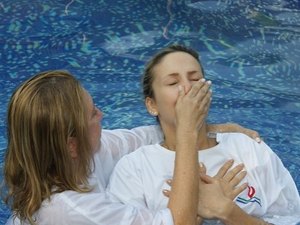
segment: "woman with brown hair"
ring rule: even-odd
[[[206,219],[205,224],[216,224],[237,225],[263,225],[269,222],[279,225],[290,225],[300,223],[300,197],[295,184],[289,172],[284,166],[278,156],[263,142],[259,144],[243,134],[235,133],[227,133],[208,136],[208,124],[204,121],[196,136],[199,161],[205,164],[208,175],[202,177],[199,186],[199,192],[194,193],[194,198],[199,199],[198,212],[193,217],[201,217],[202,222]],[[163,48],[148,62],[144,71],[143,86],[145,104],[149,113],[157,118],[164,134],[164,139],[161,143],[145,146],[122,158],[116,166],[110,180],[109,191],[122,203],[146,207],[155,212],[167,206],[170,200],[162,194],[161,190],[169,187],[163,182],[167,179],[173,179],[174,162],[177,151],[176,144],[180,139],[175,132],[178,125],[176,115],[177,102],[180,95],[189,95],[195,85],[205,85],[211,83],[204,80],[204,71],[196,51],[177,45]],[[225,162],[234,159],[230,162],[238,168],[243,166],[247,173],[241,172],[232,177],[232,171],[226,174],[218,172]],[[241,181],[242,186],[238,186],[234,192],[228,191],[227,186],[223,186],[224,181],[235,186]],[[215,195],[210,195],[209,191],[215,191]],[[172,186],[170,197],[174,195]],[[181,94],[178,94],[178,89],[181,89]]]

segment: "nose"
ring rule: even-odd
[[[103,116],[103,112],[97,107],[97,112],[100,122],[102,120]]]
[[[185,90],[185,94],[189,92],[192,87],[192,82],[188,80],[185,80],[183,84],[184,90]]]

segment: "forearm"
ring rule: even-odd
[[[242,127],[237,124],[231,123],[225,123],[221,124],[207,124],[207,131],[210,133],[215,133],[232,132],[236,132],[238,130],[242,130]]]
[[[198,195],[198,187],[199,183],[198,178],[198,153],[196,149],[197,140],[196,135],[191,134],[191,135],[177,133],[177,137],[178,135],[176,146],[176,154],[174,171],[174,175],[172,183],[172,190],[168,206],[172,213],[175,225],[179,225],[183,224],[188,225],[192,225],[196,224],[197,215]]]
[[[250,137],[256,141],[256,142],[260,143],[261,141],[259,134],[259,133],[253,130],[243,127],[238,124],[234,123],[227,123],[223,124],[207,124],[207,128],[206,126],[207,131],[207,135],[210,137],[215,137],[215,134],[218,133],[226,133],[233,132],[242,133]]]

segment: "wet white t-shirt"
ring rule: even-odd
[[[265,143],[257,143],[244,134],[232,133],[225,134],[217,134],[217,139],[218,145],[212,148],[199,151],[199,161],[203,162],[206,166],[208,175],[214,176],[225,162],[230,159],[235,159],[235,164],[244,163],[247,175],[242,182],[248,182],[248,188],[235,199],[236,204],[249,214],[263,218],[268,221],[277,225],[291,225],[300,222],[300,198],[294,182],[291,176],[278,157]],[[158,144],[145,146],[124,157],[118,162],[112,175],[108,189],[119,201],[136,206],[149,208],[152,212],[158,212],[167,206],[168,198],[163,195],[162,190],[171,188],[166,184],[166,180],[172,178],[174,168],[175,152],[166,149]],[[206,221],[206,224],[218,224],[218,221]]]
[[[101,140],[101,149],[94,154],[95,169],[89,180],[90,184],[94,187],[93,191],[88,193],[80,193],[73,191],[66,191],[52,195],[50,200],[43,201],[41,208],[35,213],[34,218],[38,225],[56,225],[60,224],[67,225],[158,225],[173,225],[172,216],[169,209],[165,208],[154,214],[145,207],[138,207],[128,206],[121,203],[113,203],[112,199],[105,191],[108,180],[113,169],[118,160],[126,154],[145,144],[156,143],[162,139],[160,128],[157,126],[149,126],[126,130],[103,130]],[[17,225],[21,224],[17,217],[8,219],[7,225]]]

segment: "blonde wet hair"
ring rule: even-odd
[[[35,224],[33,215],[41,206],[43,200],[49,199],[52,194],[62,192],[66,190],[71,190],[79,192],[85,192],[89,191],[87,178],[91,172],[92,152],[87,134],[87,112],[84,91],[77,79],[66,71],[61,71],[58,70],[39,73],[23,83],[13,94],[10,100],[8,108],[8,145],[5,160],[4,170],[5,184],[8,191],[5,203],[10,204],[13,213],[23,221],[27,221],[31,224]],[[68,142],[69,138],[75,138],[77,145],[77,159],[72,158],[68,146]]]

